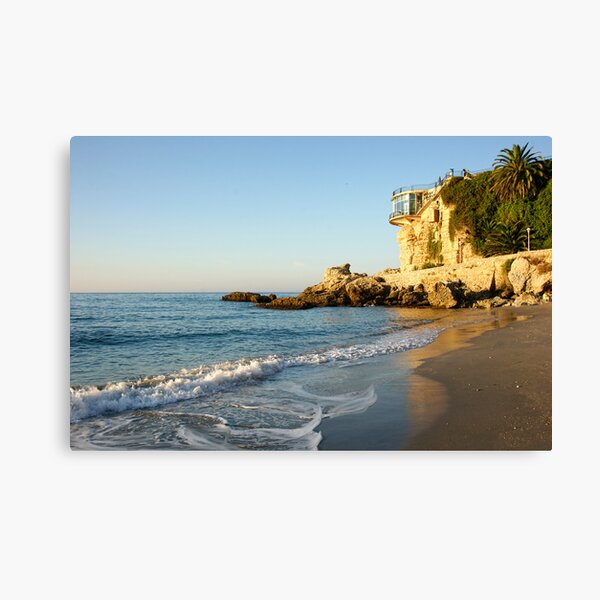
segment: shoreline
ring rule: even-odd
[[[552,450],[552,311],[551,304],[536,306],[498,309],[496,316],[509,319],[505,323],[494,321],[491,330],[484,326],[481,331],[463,331],[462,339],[448,340],[457,332],[445,331],[432,344],[415,352],[418,363],[412,374],[439,383],[447,394],[447,409],[432,425],[414,435],[404,449],[413,450]]]
[[[367,411],[322,421],[319,429],[323,436],[319,451],[366,450],[551,450],[551,325],[552,309],[549,303],[544,305],[500,308],[491,311],[449,310],[440,313],[440,322],[445,328],[433,342],[409,351],[377,357],[367,364],[353,368],[357,381],[374,384],[378,399]]]

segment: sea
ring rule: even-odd
[[[168,449],[180,450],[317,450],[326,446],[326,422],[368,413],[378,402],[378,381],[369,376],[376,361],[385,355],[399,355],[432,342],[444,328],[432,311],[381,306],[320,308],[298,311],[267,310],[254,304],[221,301],[222,293],[127,293],[75,294],[71,294],[70,320],[70,436],[72,449],[126,450]]]

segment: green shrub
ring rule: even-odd
[[[527,238],[526,227],[531,229],[531,249],[552,248],[552,183],[551,179],[537,197],[501,200],[492,189],[493,181],[492,172],[488,171],[475,176],[470,179],[452,179],[443,188],[441,193],[442,201],[453,209],[449,221],[449,236],[453,241],[457,231],[464,231],[476,253],[486,256],[516,252],[526,248]],[[546,161],[545,168],[550,175],[552,167],[551,161]]]
[[[512,254],[527,249],[527,235],[526,228],[522,221],[507,221],[497,223],[489,238],[486,241],[484,247],[484,255],[489,256],[507,254]]]
[[[512,259],[508,259],[503,263],[502,268],[504,274],[508,274],[510,271],[513,263],[515,259],[513,257]]]
[[[544,249],[552,247],[552,180],[546,186],[540,193],[533,203],[532,217],[531,222],[532,235],[531,244],[532,249]]]
[[[427,243],[428,257],[430,259],[436,263],[440,263],[442,255],[442,240],[435,240],[435,231],[434,227],[430,227],[428,234],[428,245]]]

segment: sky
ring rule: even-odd
[[[478,137],[76,137],[71,139],[70,278],[71,292],[252,291],[267,292],[298,291],[321,280],[324,268],[349,262],[353,271],[371,274],[400,264],[396,238],[397,228],[388,223],[392,190],[404,185],[433,182],[451,168],[475,170],[490,167],[501,148],[528,143],[543,156],[551,156],[551,138],[532,136]]]

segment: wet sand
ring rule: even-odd
[[[551,303],[542,306],[498,308],[492,311],[466,310],[436,310],[404,309],[407,317],[419,316],[436,322],[445,329],[434,342],[416,350],[378,357],[346,370],[344,374],[353,377],[352,389],[374,385],[378,401],[364,412],[323,421],[320,427],[323,436],[319,450],[551,450]]]
[[[540,306],[496,309],[495,313],[501,319],[494,322],[494,329],[480,332],[476,325],[444,332],[432,345],[414,353],[417,363],[413,375],[438,382],[446,392],[447,407],[443,414],[430,426],[415,434],[405,447],[416,450],[551,450],[551,409],[552,386],[551,349],[552,329],[550,304]]]

